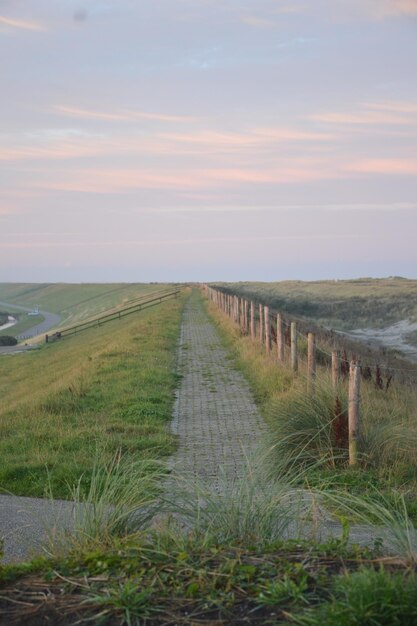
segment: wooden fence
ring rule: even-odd
[[[125,306],[109,310],[104,312],[100,315],[69,327],[63,328],[58,330],[51,335],[45,334],[45,342],[47,343],[73,335],[78,334],[83,331],[92,328],[97,328],[106,323],[117,319],[121,319],[126,316],[143,310],[159,304],[169,298],[177,297],[182,289],[167,289],[144,295],[135,300],[131,300],[129,306]]]
[[[267,306],[204,284],[203,289],[206,295],[222,312],[233,320],[240,328],[242,333],[249,336],[253,342],[259,342],[270,356],[279,364],[289,363],[295,375],[299,370],[300,356],[299,345],[302,340],[307,353],[306,364],[307,386],[307,394],[315,394],[318,354],[330,368],[332,385],[336,391],[342,378],[348,378],[348,432],[349,464],[353,466],[358,462],[358,445],[360,418],[360,404],[361,378],[368,378],[370,366],[362,367],[360,359],[354,356],[348,358],[347,353],[336,349],[329,351],[318,346],[315,333],[307,331],[303,322],[303,334],[299,330],[297,321],[288,320],[282,313],[273,311]],[[379,388],[384,389],[379,366],[372,366],[376,368],[375,381]],[[387,390],[393,375],[388,373],[386,381]]]

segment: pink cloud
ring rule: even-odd
[[[357,113],[331,112],[319,114],[315,114],[310,117],[313,120],[332,124],[347,125],[409,125],[411,121],[403,116],[377,111],[362,111]]]
[[[77,118],[90,119],[101,121],[117,121],[130,122],[140,120],[144,120],[168,122],[185,122],[196,121],[194,117],[172,115],[160,113],[150,113],[139,111],[126,110],[119,112],[106,112],[98,111],[63,105],[54,105],[53,110],[63,115]]]
[[[4,26],[15,29],[20,29],[34,31],[45,31],[46,27],[38,22],[32,21],[27,21],[4,17],[5,16],[0,16],[0,27]]]
[[[417,16],[417,0],[366,0],[375,16],[381,18],[404,16]]]
[[[241,22],[251,27],[260,28],[272,28],[276,27],[276,22],[271,19],[262,18],[255,16],[251,15],[241,16]]]
[[[142,189],[202,190],[225,186],[269,184],[277,184],[300,183],[309,181],[339,178],[346,175],[328,163],[324,163],[320,160],[306,159],[292,159],[292,165],[276,165],[270,169],[226,167],[222,168],[190,168],[162,170],[128,169],[89,169],[77,170],[70,173],[57,172],[55,180],[50,177],[44,182],[35,182],[35,188],[46,189],[55,189],[93,193],[120,193],[128,189]]]
[[[417,102],[383,102],[381,103],[364,103],[364,107],[371,109],[382,111],[387,111],[399,113],[412,114],[417,114]]]
[[[369,159],[359,161],[349,164],[344,167],[345,170],[351,172],[376,174],[397,175],[417,175],[417,161],[414,161],[402,159]]]

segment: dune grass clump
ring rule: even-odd
[[[103,462],[103,454],[98,454],[87,484],[81,476],[76,485],[69,487],[74,505],[72,518],[63,531],[50,534],[49,551],[55,556],[70,553],[84,553],[90,550],[112,547],[119,540],[134,536],[139,532],[149,528],[152,520],[161,506],[157,499],[161,483],[167,472],[162,464],[148,459],[136,459],[122,455],[119,450],[109,462]],[[51,496],[53,504],[53,492]]]
[[[272,472],[275,465],[280,470],[284,459],[288,466],[299,465],[303,467],[322,465],[333,467],[346,463],[347,459],[346,420],[346,397],[342,388],[336,395],[330,386],[317,386],[314,395],[307,394],[304,389],[297,386],[283,398],[272,403],[269,408],[269,417],[268,422],[270,429],[266,444],[268,448],[269,466]]]
[[[281,468],[282,458],[286,459],[288,465],[313,466],[321,465],[330,468],[346,468],[348,461],[348,407],[347,390],[341,385],[335,390],[324,375],[316,385],[314,394],[307,394],[303,380],[299,381],[288,394],[270,403],[268,410],[268,422],[270,430],[266,444],[269,450],[269,467],[273,473],[274,464]],[[395,475],[399,478],[415,478],[417,474],[417,460],[414,453],[417,443],[417,417],[412,402],[411,393],[399,393],[394,389],[388,392],[376,390],[371,384],[362,383],[359,449],[359,459],[362,468],[376,471],[380,475]]]

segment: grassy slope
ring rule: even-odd
[[[166,287],[166,285],[138,284],[87,284],[61,284],[57,283],[47,284],[0,283],[0,300],[14,304],[30,307],[39,305],[41,309],[59,314],[62,318],[61,326],[82,320],[129,300]]]
[[[231,283],[221,283],[217,285],[231,288],[233,292],[260,300],[264,303],[288,313],[314,319],[314,321],[325,326],[343,330],[370,327],[384,327],[404,319],[417,320],[417,280],[396,279],[363,279],[340,281],[315,281],[311,282],[293,281],[286,281],[266,283],[249,282]]]
[[[73,483],[84,472],[86,483],[98,449],[106,448],[102,460],[108,459],[120,448],[124,453],[159,458],[172,451],[173,441],[166,428],[171,415],[176,376],[174,372],[175,348],[178,334],[182,301],[181,297],[120,321],[112,322],[98,329],[89,330],[78,336],[48,345],[37,351],[0,359],[0,455],[2,459],[0,481],[2,488],[20,495],[43,496],[49,471],[55,497],[68,497],[67,483]]]

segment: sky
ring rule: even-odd
[[[47,282],[305,280],[398,275],[417,279],[417,0],[58,0],[0,0],[0,281]]]

